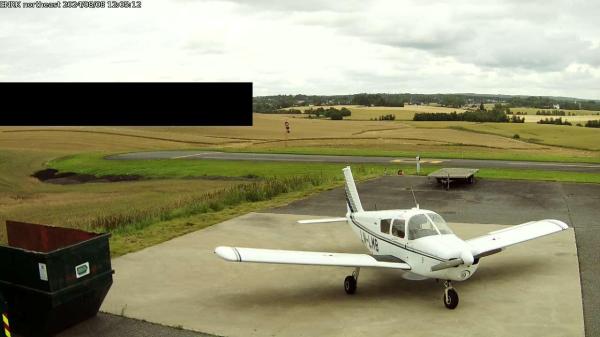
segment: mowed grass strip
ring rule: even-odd
[[[243,161],[184,159],[150,160],[106,160],[102,154],[85,154],[56,159],[48,163],[48,166],[64,172],[70,172],[91,174],[99,176],[117,174],[136,174],[151,178],[235,177],[240,178],[281,178],[301,176],[341,177],[341,170],[347,164],[339,163],[315,163],[309,162]],[[600,174],[596,173],[554,171],[546,170],[493,168],[481,168],[477,176],[484,178],[505,179],[546,180],[568,182],[600,183]],[[398,164],[389,162],[389,164],[355,164],[351,165],[357,177],[373,177],[395,173],[399,170],[403,170],[405,174],[416,175],[414,164]],[[431,164],[423,163],[421,173],[425,175],[442,167],[443,163],[437,164]]]
[[[385,157],[389,157],[392,161],[394,157],[407,158],[413,158],[419,155],[423,159],[470,159],[493,160],[525,161],[546,162],[587,163],[600,163],[600,152],[595,156],[585,157],[569,156],[558,154],[551,154],[542,152],[537,154],[529,152],[521,153],[515,151],[503,152],[498,150],[490,151],[458,151],[454,150],[442,151],[420,151],[416,149],[413,151],[391,150],[372,148],[351,148],[319,146],[321,147],[288,147],[246,148],[236,149],[222,148],[218,151],[229,152],[266,153],[321,155],[372,156]]]
[[[487,168],[481,168],[476,174],[476,178],[491,179],[516,180],[551,181],[558,182],[587,183],[591,183],[600,184],[600,173],[572,172],[525,169]],[[421,165],[421,175],[426,175],[440,168],[440,166],[425,165]],[[405,174],[416,174],[414,168],[405,170]]]
[[[176,159],[141,160],[104,160],[105,154],[83,154],[64,157],[49,161],[47,166],[63,172],[72,172],[97,176],[116,175],[138,175],[150,178],[213,178],[224,177],[257,178],[282,177],[319,174],[339,174],[344,165],[340,163],[309,163],[287,162],[236,161],[220,160]]]

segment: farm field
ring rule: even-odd
[[[533,123],[516,124],[508,123],[482,123],[478,124],[472,123],[465,123],[465,124],[451,126],[459,130],[468,130],[478,132],[489,133],[506,137],[512,137],[516,134],[519,134],[520,139],[534,143],[551,145],[559,147],[565,147],[583,149],[595,151],[600,151],[600,129],[571,126],[557,125],[544,125]]]
[[[271,165],[208,162],[204,165],[185,168],[167,163],[138,163],[134,168],[123,162],[109,162],[102,159],[105,154],[132,151],[197,147],[202,136],[196,137],[188,135],[167,140],[148,130],[134,130],[126,131],[113,128],[68,128],[64,131],[55,130],[11,132],[16,128],[0,129],[0,222],[10,219],[92,230],[112,232],[111,249],[115,256],[143,248],[247,212],[289,201],[337,184],[339,166],[316,166],[314,171],[307,171],[306,165],[300,164],[275,168]],[[72,164],[75,172],[88,161],[73,161],[79,156],[96,158],[107,166],[120,168],[123,175],[137,174],[149,179],[134,181],[60,185],[41,182],[29,175],[62,157],[65,164]],[[357,178],[366,177],[372,173],[357,169]],[[6,240],[4,226],[0,226],[0,241]],[[210,139],[226,145],[228,140],[220,141],[218,137]],[[301,178],[307,174],[312,174],[314,178]],[[150,226],[160,221],[161,226]],[[335,171],[335,178],[328,174]],[[160,172],[173,167],[172,171]],[[104,172],[94,172],[100,176]],[[268,178],[277,175],[278,179]]]
[[[585,124],[586,121],[591,120],[600,120],[600,111],[584,110],[559,109],[566,112],[567,116],[552,116],[536,115],[536,111],[545,111],[550,112],[555,109],[543,109],[524,107],[515,107],[510,109],[514,114],[519,113],[524,114],[525,122],[528,123],[536,123],[540,120],[546,118],[555,118],[560,117],[564,120],[567,120],[574,124],[574,125],[578,123]],[[495,104],[484,104],[487,109],[492,109]],[[567,115],[572,114],[572,117]]]
[[[339,109],[343,107],[350,109],[353,114],[345,119],[350,120],[357,120],[368,121],[379,118],[381,115],[394,114],[397,121],[412,121],[415,113],[450,113],[455,112],[460,113],[466,110],[460,109],[427,105],[405,105],[405,107],[371,107],[352,105],[341,105],[337,106],[330,106]],[[552,109],[540,109],[532,108],[518,107],[510,109],[514,113],[519,112],[526,115],[524,117],[526,123],[535,123],[544,118],[550,117],[554,118],[558,117],[562,117],[563,120],[567,120],[574,124],[579,123],[584,124],[589,120],[600,120],[600,111],[580,110],[569,110],[561,109],[566,112],[574,114],[573,116],[551,116],[535,115],[536,111],[540,110],[547,111],[552,111]],[[308,116],[290,114],[285,116],[291,118],[299,118]],[[305,110],[318,107],[295,107],[292,109]],[[485,104],[487,110],[493,108],[493,104]],[[326,110],[329,106],[323,106]]]
[[[537,111],[546,111],[550,112],[555,109],[542,109],[526,107],[516,107],[511,109],[512,112],[520,112],[523,114],[531,115],[535,115]],[[600,115],[600,111],[586,110],[561,109],[561,110],[568,114],[571,113],[580,116],[585,116]],[[491,109],[493,106],[493,104],[490,105],[486,104],[486,109]]]
[[[452,122],[374,121],[363,121],[347,120],[339,121],[308,119],[294,116],[259,114],[254,114],[254,127],[192,128],[179,128],[175,134],[170,128],[156,128],[151,131],[160,137],[173,137],[188,138],[201,134],[204,139],[214,138],[214,148],[235,151],[297,152],[299,148],[304,153],[329,154],[360,153],[375,155],[406,156],[413,157],[417,152],[434,157],[452,158],[509,159],[584,162],[600,162],[599,142],[600,130],[588,128],[531,124],[508,124]],[[286,119],[290,123],[291,133],[286,135],[284,125]],[[518,133],[522,136],[520,140],[511,138]],[[235,137],[236,143],[227,143]],[[137,129],[131,132],[141,132]]]
[[[442,107],[427,105],[409,105],[407,104],[403,107],[371,107],[355,105],[323,106],[325,109],[332,107],[339,109],[343,107],[347,108],[352,111],[352,115],[345,118],[349,120],[358,120],[369,121],[373,119],[376,119],[382,115],[394,114],[397,120],[412,120],[415,113],[424,113],[439,112],[450,113],[455,111],[458,112],[464,112],[465,110],[461,109]],[[311,108],[315,109],[319,107],[296,107],[292,108],[304,111]]]
[[[17,148],[22,144],[39,143],[38,149],[67,145],[55,140],[69,137],[75,141],[81,140],[90,144],[68,145],[80,148],[71,152],[92,152],[101,148],[108,138],[121,144],[132,144],[132,150],[139,149],[157,150],[164,149],[213,149],[233,151],[278,151],[293,152],[297,149],[310,149],[312,153],[345,153],[356,151],[374,155],[413,156],[418,152],[436,157],[449,158],[503,159],[584,162],[600,162],[600,129],[551,125],[495,123],[386,121],[363,121],[347,120],[339,121],[308,119],[294,116],[255,114],[253,127],[191,127],[169,128],[164,127],[82,128],[64,128],[12,129],[0,133],[2,143]],[[290,121],[291,134],[285,134],[284,121]],[[127,150],[112,145],[110,152],[122,152]],[[514,134],[519,134],[520,139],[513,139]]]
[[[123,151],[159,148],[171,148],[178,145],[159,141],[150,141],[146,139],[130,139],[128,143],[109,135],[82,133],[64,135],[60,133],[33,133],[17,135],[0,132],[0,224],[8,219],[27,221],[94,230],[101,230],[99,226],[104,219],[123,217],[128,214],[143,212],[163,207],[174,207],[190,198],[234,185],[239,182],[234,179],[222,180],[186,179],[148,180],[113,183],[95,183],[64,185],[43,183],[29,176],[36,171],[45,168],[45,163],[51,159],[87,151]],[[0,226],[0,241],[5,240],[4,226]]]
[[[217,161],[165,160],[148,162],[103,160],[104,155],[124,152],[178,149],[204,149],[208,150],[400,156],[413,157],[417,152],[424,158],[469,158],[588,162],[600,162],[600,130],[594,129],[553,125],[399,121],[317,120],[289,116],[254,114],[254,127],[104,127],[0,128],[0,221],[11,219],[95,230],[110,230],[113,234],[111,244],[116,255],[148,246],[243,213],[287,202],[339,184],[339,164],[221,162]],[[34,172],[50,166],[61,170],[97,175],[116,174],[129,175],[134,174],[151,178],[137,181],[62,185],[43,183],[29,176]],[[481,170],[481,177],[519,179],[542,179],[585,182],[598,182],[596,175],[510,170]],[[359,179],[377,176],[401,167],[409,174],[412,168],[401,166],[366,165],[355,169]],[[314,178],[274,182],[274,176],[284,179],[308,175]],[[285,120],[290,121],[292,133],[284,134]],[[1,225],[0,240],[6,239]],[[517,132],[521,139],[512,139]]]
[[[526,123],[536,123],[540,120],[547,118],[557,118],[559,117],[570,122],[574,125],[578,123],[584,126],[586,122],[590,120],[600,120],[600,115],[587,115],[565,116],[553,116],[531,115],[525,115],[524,117]]]

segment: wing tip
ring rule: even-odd
[[[221,258],[227,261],[236,262],[242,261],[241,260],[239,254],[235,248],[231,247],[223,246],[218,246],[220,247],[216,247],[214,253]]]
[[[569,226],[564,222],[559,220],[553,219],[547,219],[546,221],[550,222],[551,223],[556,225],[562,229],[560,230],[565,230],[569,228]]]

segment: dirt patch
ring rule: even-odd
[[[58,170],[49,168],[35,172],[31,176],[43,182],[63,185],[72,184],[77,184],[93,182],[111,182],[134,181],[141,180],[144,178],[139,175],[116,175],[96,176],[88,174],[80,174],[72,172],[58,172]]]

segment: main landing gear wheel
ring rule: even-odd
[[[446,308],[450,309],[454,309],[458,306],[459,300],[458,294],[451,285],[450,282],[445,282],[446,288],[444,292],[443,301]]]
[[[353,276],[347,276],[344,281],[344,288],[346,293],[350,295],[355,293],[357,286],[357,282],[354,278]]]
[[[352,275],[347,276],[344,281],[344,286],[345,292],[349,295],[351,295],[355,293],[357,288],[358,275],[359,275],[360,268],[355,268],[355,269],[352,274]]]

